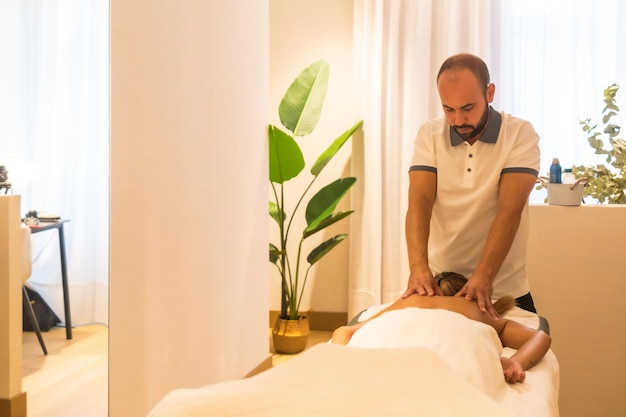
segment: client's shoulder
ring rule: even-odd
[[[446,296],[421,296],[417,294],[414,294],[408,298],[405,307],[411,306],[416,307],[430,309],[443,309],[459,313],[472,318],[480,311],[475,303],[462,297]]]
[[[440,297],[435,297],[438,304],[437,308],[449,310],[461,314],[470,319],[494,326],[494,319],[488,314],[481,311],[476,302],[468,300],[463,297],[447,296]]]
[[[416,307],[428,309],[440,309],[452,311],[463,315],[474,320],[485,322],[483,318],[484,315],[478,307],[476,303],[468,300],[462,297],[450,296],[423,296],[416,294],[414,294],[406,299],[399,300],[398,308],[412,307]]]

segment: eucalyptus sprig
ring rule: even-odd
[[[597,155],[606,155],[606,161],[608,165],[602,164],[583,166],[573,166],[572,171],[576,178],[585,178],[589,181],[585,189],[585,195],[595,198],[599,203],[620,204],[626,204],[626,141],[618,137],[621,132],[621,126],[613,122],[614,118],[619,115],[620,110],[617,104],[616,95],[620,88],[617,84],[613,84],[604,89],[604,100],[605,106],[602,112],[602,126],[593,123],[591,118],[581,120],[580,124],[587,137],[589,144]]]

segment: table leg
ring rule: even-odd
[[[68,340],[72,339],[72,330],[70,308],[69,286],[67,274],[66,255],[65,247],[64,230],[63,224],[61,222],[59,229],[59,241],[60,249],[61,265],[62,281],[64,302],[65,314],[66,338]]]

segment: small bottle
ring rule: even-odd
[[[561,178],[562,169],[559,163],[559,159],[558,158],[554,158],[550,167],[550,183],[555,183],[559,184],[562,183]]]
[[[563,184],[573,184],[577,181],[576,180],[571,168],[566,168],[563,173],[562,180]]]

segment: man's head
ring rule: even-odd
[[[437,85],[445,116],[449,124],[466,140],[473,143],[480,138],[488,122],[489,110],[489,105],[493,100],[495,92],[495,85],[491,83],[488,69],[485,63],[479,58],[470,54],[459,54],[448,58],[442,65],[437,77]]]

